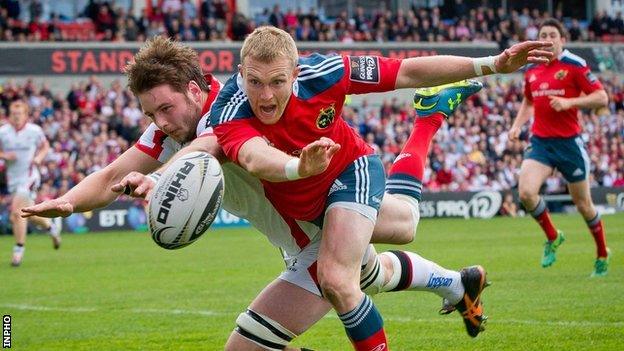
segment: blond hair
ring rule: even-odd
[[[249,57],[264,63],[269,63],[281,57],[289,59],[292,63],[293,67],[297,66],[298,57],[298,53],[296,45],[292,37],[285,31],[275,27],[267,26],[257,27],[243,42],[240,55],[241,59],[241,64],[244,64],[245,59]]]
[[[128,85],[131,91],[136,95],[143,93],[157,86],[167,84],[171,86],[173,90],[182,93],[186,93],[189,81],[195,81],[203,91],[209,91],[209,83],[206,82],[200,66],[197,52],[192,48],[162,36],[156,36],[148,41],[134,57],[134,62],[128,64],[125,68],[125,72],[128,78]]]
[[[27,115],[29,111],[29,106],[25,101],[21,100],[15,100],[11,102],[9,106],[9,111],[16,108],[23,108],[23,110]]]

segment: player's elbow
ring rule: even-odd
[[[608,103],[608,96],[606,92],[607,91],[601,90],[599,94],[598,93],[599,99],[598,97],[599,108],[606,107],[607,107]]]
[[[249,173],[255,177],[261,178],[263,171],[262,162],[259,162],[258,158],[254,157],[250,154],[246,153],[245,154],[239,153],[239,157],[238,160],[240,165]]]

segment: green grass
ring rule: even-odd
[[[145,233],[105,233],[65,236],[62,250],[54,251],[48,238],[41,235],[29,236],[24,263],[17,269],[9,266],[12,238],[0,236],[0,313],[13,315],[13,350],[221,350],[237,316],[260,290],[281,272],[282,264],[278,253],[265,238],[250,230],[229,230],[211,231],[195,244],[177,251],[166,251],[157,247]],[[604,216],[613,257],[608,277],[589,279],[594,259],[594,244],[580,216],[555,216],[554,221],[568,239],[559,251],[556,264],[547,270],[540,267],[543,236],[532,219],[456,220],[423,220],[415,242],[405,247],[454,270],[478,262],[486,267],[493,285],[484,292],[485,309],[490,318],[487,330],[476,339],[467,337],[459,315],[437,316],[440,298],[425,292],[385,293],[374,298],[384,317],[391,348],[398,350],[622,350],[624,332],[624,214]],[[341,325],[333,312],[294,343],[318,350],[350,350]]]

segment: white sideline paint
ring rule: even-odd
[[[624,327],[624,321],[605,322],[595,321],[544,321],[530,320],[508,319],[494,319],[488,320],[489,325],[496,324],[510,324],[533,325],[559,326],[576,327]],[[159,309],[131,309],[127,311],[121,310],[118,312],[127,312],[141,314],[157,314],[180,315],[198,315],[211,317],[214,316],[236,316],[240,312],[220,312],[208,310]],[[0,304],[0,307],[20,310],[46,312],[57,312],[84,313],[105,311],[110,312],[115,310],[105,309],[100,309],[93,307],[58,307],[40,306],[24,304]],[[443,317],[434,320],[430,319],[405,317],[406,316],[384,316],[384,321],[406,323],[457,323],[459,315]],[[330,313],[323,318],[328,319],[337,319],[336,315]]]

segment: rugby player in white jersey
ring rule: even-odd
[[[6,173],[9,192],[11,196],[10,220],[15,241],[11,263],[15,267],[20,265],[24,256],[27,228],[27,219],[20,217],[20,209],[33,204],[40,184],[40,174],[37,167],[44,159],[49,149],[49,144],[42,130],[38,125],[28,122],[28,105],[23,101],[17,100],[10,103],[8,123],[0,127],[0,159],[3,159],[6,167]],[[60,226],[50,219],[34,216],[29,218],[34,224],[46,230],[51,236],[54,248],[58,249],[61,243],[60,232]]]
[[[135,57],[135,62],[127,68],[130,89],[139,97],[143,111],[153,122],[135,145],[105,168],[88,176],[62,197],[23,209],[23,216],[41,215],[46,217],[67,216],[74,212],[81,212],[105,206],[115,200],[125,189],[132,196],[145,197],[154,185],[155,171],[164,168],[163,164],[191,151],[206,151],[220,158],[222,154],[215,137],[207,124],[208,112],[221,87],[220,83],[209,75],[203,75],[198,64],[197,52],[187,46],[158,37],[148,42]],[[293,338],[307,330],[330,310],[331,305],[322,297],[316,281],[316,262],[320,239],[319,227],[282,216],[265,197],[261,182],[233,163],[224,163],[223,168],[226,182],[223,207],[230,212],[248,220],[276,246],[283,250],[288,268],[256,297],[247,310],[238,317],[236,330],[231,334],[225,349],[240,350],[291,349],[287,346]],[[468,332],[474,337],[480,330],[483,314],[480,301],[466,296],[481,290],[484,282],[463,279],[459,272],[448,270],[413,253],[401,252],[385,252],[378,255],[371,244],[362,262],[361,285],[363,291],[370,294],[384,291],[417,290],[434,292],[454,304],[471,303],[471,313],[463,316]],[[403,244],[413,240],[419,216],[408,210],[396,210],[393,196],[385,196],[372,238],[373,242]],[[315,152],[315,143],[304,149],[301,155],[302,163]],[[413,262],[406,271],[405,260]],[[484,281],[485,276],[474,275]]]

